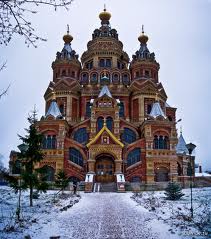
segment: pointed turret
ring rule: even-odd
[[[111,92],[110,91],[107,85],[104,85],[101,90],[98,96],[98,98],[102,97],[102,96],[106,95],[111,98],[112,98]]]
[[[49,108],[45,116],[46,119],[48,116],[52,116],[56,119],[57,118],[62,118],[62,115],[56,101],[55,96],[54,96],[53,100],[52,100]]]
[[[160,116],[164,117],[166,120],[166,116],[163,111],[161,107],[159,102],[157,101],[153,104],[150,114],[150,116],[154,118],[155,119]]]
[[[158,79],[159,63],[156,62],[154,52],[151,53],[148,48],[147,43],[149,39],[147,35],[146,35],[144,31],[144,27],[142,24],[142,31],[139,37],[138,38],[139,43],[140,41],[140,46],[139,50],[135,52],[135,54],[131,57],[133,58],[131,64],[132,75],[134,79],[141,80],[148,80],[148,79],[152,80],[157,83],[158,83]]]
[[[182,132],[180,132],[180,134],[177,145],[176,146],[176,150],[177,154],[188,154],[188,150],[186,146],[186,143],[183,137]]]

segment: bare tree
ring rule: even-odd
[[[32,45],[36,48],[36,41],[45,41],[47,40],[37,35],[33,26],[31,22],[29,21],[28,16],[32,15],[37,13],[39,6],[52,6],[56,11],[58,7],[62,7],[68,10],[68,6],[72,3],[73,0],[0,0],[0,44],[4,44],[7,45],[15,34],[21,35],[25,39],[25,43],[27,46]]]
[[[0,100],[2,96],[6,95],[10,86],[10,84],[6,89],[0,90]],[[0,67],[0,73],[5,67],[6,69],[6,62],[4,62]]]

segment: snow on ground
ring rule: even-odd
[[[143,207],[147,210],[152,212],[155,217],[161,222],[163,222],[171,227],[170,232],[177,234],[182,238],[195,238],[193,239],[211,238],[211,200],[211,188],[193,188],[193,202],[194,216],[192,221],[190,214],[190,189],[184,189],[183,192],[185,194],[180,200],[176,201],[165,200],[165,196],[163,191],[157,192],[149,192],[137,193],[133,194],[132,198],[139,204],[141,208]]]
[[[57,191],[49,191],[45,194],[41,194],[39,199],[33,199],[34,205],[33,207],[29,207],[29,192],[23,192],[21,203],[22,207],[21,214],[21,222],[17,222],[16,217],[16,212],[18,197],[11,188],[5,186],[0,188],[0,239],[12,239],[14,238],[19,239],[23,239],[27,235],[31,235],[32,231],[37,236],[33,237],[37,239],[42,238],[38,236],[40,230],[47,224],[55,219],[59,213],[70,210],[75,204],[79,202],[80,198],[78,195],[76,196],[69,192],[62,195],[61,194],[57,195]]]
[[[35,203],[33,208],[28,207],[29,199],[28,193],[24,193],[23,200],[23,204],[24,208],[23,213],[23,227],[15,226],[14,231],[2,232],[3,227],[11,221],[10,215],[14,215],[17,200],[17,196],[7,187],[0,187],[0,239],[22,239],[27,235],[34,239],[47,239],[53,236],[58,236],[62,239],[133,239],[175,239],[210,238],[208,237],[200,237],[196,235],[197,231],[176,219],[169,219],[173,215],[178,215],[176,211],[187,213],[186,204],[190,202],[188,189],[184,190],[186,194],[182,200],[176,202],[166,201],[163,197],[163,192],[144,192],[141,197],[130,198],[135,194],[131,193],[80,193],[81,199],[70,196],[67,198],[55,198],[55,191],[49,191],[48,194],[42,194],[38,200],[34,200]],[[194,207],[196,208],[200,201],[206,198],[211,200],[211,189],[206,188],[194,189]],[[154,202],[150,199],[152,196],[157,198]],[[74,204],[75,199],[78,203]],[[193,231],[195,235],[191,235]]]

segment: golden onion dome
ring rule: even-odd
[[[67,25],[67,35],[66,33],[63,37],[64,42],[67,44],[67,43],[71,43],[73,39],[73,38],[69,33],[69,25]]]
[[[146,44],[148,40],[149,39],[147,35],[144,34],[144,27],[142,24],[142,32],[140,36],[138,38],[139,42],[143,44]]]
[[[111,17],[111,14],[110,13],[106,11],[106,7],[104,7],[104,11],[99,14],[99,19],[100,17],[101,21],[109,21]]]

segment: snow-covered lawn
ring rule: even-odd
[[[56,218],[59,213],[70,210],[74,205],[80,201],[80,195],[75,196],[70,192],[67,193],[66,191],[64,195],[57,194],[57,191],[49,191],[45,194],[40,194],[39,198],[33,200],[34,204],[34,207],[29,207],[29,193],[24,191],[21,202],[22,207],[21,212],[21,221],[17,223],[16,216],[16,212],[18,197],[11,188],[5,186],[0,188],[0,239],[11,239],[9,238],[23,239],[27,235],[37,235],[32,238],[43,238],[39,236],[39,232],[43,227]],[[51,231],[51,228],[47,229]]]
[[[170,232],[180,235],[181,238],[195,238],[199,239],[206,238],[211,238],[211,201],[211,188],[193,188],[193,203],[194,215],[193,219],[191,218],[190,207],[190,189],[184,189],[183,192],[185,194],[179,201],[174,201],[166,200],[165,196],[163,191],[157,192],[150,192],[134,193],[131,198],[135,201],[142,207],[146,208],[148,211],[152,212],[155,217],[160,221],[171,226]]]
[[[174,239],[211,238],[206,236],[201,237],[197,234],[198,230],[197,226],[194,227],[189,224],[183,223],[182,219],[174,218],[180,213],[182,218],[189,212],[189,189],[183,190],[186,194],[182,200],[176,202],[166,201],[163,197],[163,192],[144,192],[142,196],[133,197],[134,193],[80,193],[81,198],[70,195],[65,198],[55,198],[55,191],[50,191],[46,194],[41,194],[40,198],[34,201],[34,207],[29,208],[29,198],[28,193],[24,193],[22,204],[23,204],[22,216],[24,220],[19,224],[15,224],[13,219],[17,203],[17,197],[9,187],[0,187],[0,239],[23,239],[27,235],[34,239],[47,239],[53,236],[58,236],[62,239],[102,239],[106,238],[111,239]],[[211,199],[211,188],[204,188],[200,189],[194,189],[194,209],[204,199]],[[8,232],[2,230],[7,226]],[[195,236],[190,234],[195,232]],[[151,201],[152,197],[156,198]],[[188,206],[186,210],[186,202]],[[203,207],[201,206],[200,211]]]

